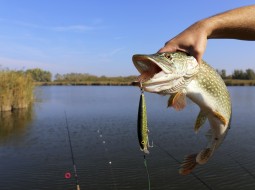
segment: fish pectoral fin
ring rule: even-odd
[[[196,162],[202,165],[203,164],[204,164],[208,161],[212,154],[214,150],[213,148],[206,148],[200,152],[197,156],[196,158]]]
[[[206,121],[207,117],[204,113],[205,112],[203,112],[200,110],[199,114],[198,114],[194,128],[194,132],[195,130],[196,134],[203,125]]]
[[[177,93],[170,95],[170,97],[168,101],[168,106],[166,107],[172,107],[173,105],[173,100]]]
[[[181,165],[181,169],[180,167],[179,172],[181,175],[185,175],[190,174],[197,164],[196,160],[197,154],[191,154],[193,155],[189,155],[185,157],[183,163]]]
[[[218,112],[217,111],[213,111],[213,115],[221,121],[224,125],[225,127],[227,123],[227,122],[224,116]]]
[[[183,109],[184,107],[185,109],[186,103],[186,94],[182,92],[177,92],[179,93],[176,93],[170,96],[170,97],[168,101],[168,107],[172,106],[174,109],[178,111]]]

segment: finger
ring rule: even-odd
[[[200,56],[196,56],[198,57],[195,57],[197,61],[199,64],[202,63],[202,57]]]
[[[161,49],[157,51],[157,53],[161,53],[165,52],[165,48],[164,47],[162,48]]]
[[[170,52],[174,52],[178,49],[177,48],[170,46],[164,46],[164,47],[160,49],[157,53]]]
[[[202,62],[202,54],[197,51],[191,51],[191,55],[196,59],[199,64]]]

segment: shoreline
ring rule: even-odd
[[[37,86],[136,86],[132,83],[134,82],[109,82],[105,81],[91,82],[58,82],[52,81],[54,82],[35,82],[34,84]],[[224,81],[227,87],[228,86],[255,86],[255,80],[248,80],[230,79],[225,79]]]

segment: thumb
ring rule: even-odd
[[[200,65],[201,62],[202,64],[202,56],[199,54],[195,55],[194,56],[194,57]]]
[[[201,53],[198,51],[191,50],[190,52],[190,56],[191,55],[196,59],[199,64],[202,63],[202,53]]]
[[[157,53],[170,52],[176,52],[177,48],[176,48],[172,46],[166,46],[162,47],[160,50],[159,49]]]

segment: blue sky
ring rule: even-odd
[[[172,1],[168,0],[60,0],[0,0],[0,62],[1,68],[20,69],[36,68],[37,67],[50,71],[54,74],[59,73],[68,73],[72,72],[87,73],[98,75],[115,76],[123,75],[124,76],[138,74],[132,63],[131,58],[133,54],[139,53],[143,53],[147,54],[154,53],[163,46],[165,42],[176,35],[194,22],[203,18],[234,8],[246,5],[255,4],[255,0],[248,0],[244,1],[240,0],[213,0]],[[226,69],[229,74],[235,69],[244,69],[251,68],[255,70],[255,41],[250,42],[246,41],[232,40],[209,40],[206,51],[203,58],[216,69]]]

